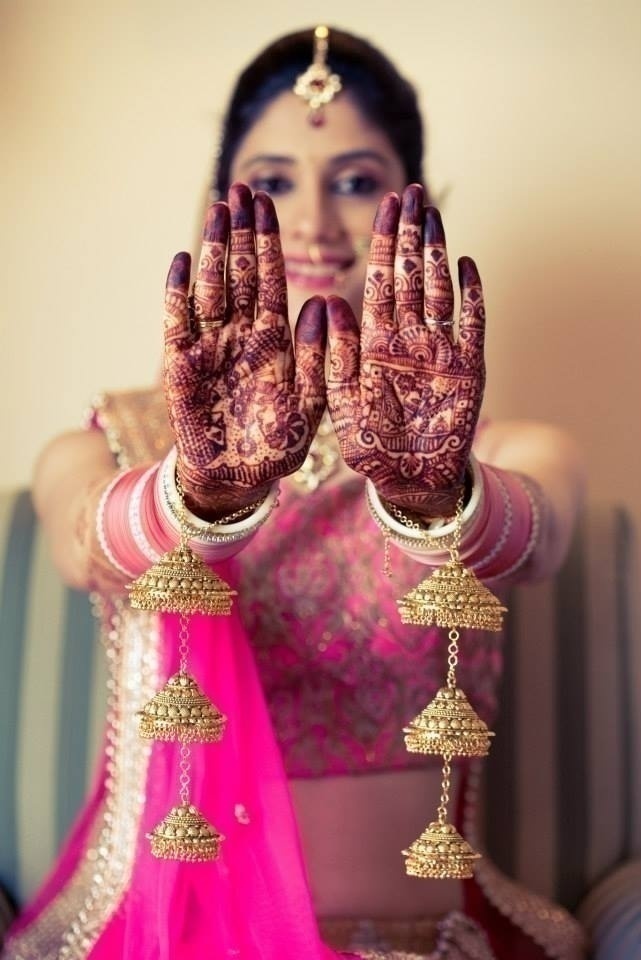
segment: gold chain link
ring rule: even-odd
[[[262,498],[249,504],[243,506],[232,512],[216,520],[211,522],[212,526],[224,525],[243,518],[256,511],[267,500],[268,492]],[[189,532],[187,528],[183,487],[177,473],[175,479],[179,502],[179,519],[181,530],[181,542],[183,537],[188,538]]]
[[[447,821],[447,810],[449,803],[449,794],[451,783],[450,779],[451,769],[450,764],[451,754],[447,753],[443,756],[442,779],[442,790],[440,798],[440,803],[437,809],[438,821],[443,826]]]

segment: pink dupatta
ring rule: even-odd
[[[253,960],[330,960],[339,956],[322,943],[316,923],[286,778],[249,643],[237,613],[229,617],[193,616],[190,620],[190,673],[229,720],[221,743],[192,746],[191,800],[225,837],[219,861],[212,863],[181,863],[154,859],[145,836],[178,801],[179,749],[176,744],[153,744],[144,809],[131,883],[123,903],[88,956],[93,960],[196,960],[234,958]],[[160,615],[164,650],[161,681],[177,670],[179,621],[176,615]]]

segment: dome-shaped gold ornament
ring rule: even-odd
[[[503,614],[506,610],[497,597],[479,581],[474,572],[463,566],[456,554],[449,561],[439,568],[397,602],[402,623],[449,628],[469,628],[500,632],[503,624]]]
[[[416,753],[470,757],[486,757],[489,751],[490,739],[494,734],[481,719],[470,704],[462,688],[448,685],[440,688],[433,700],[404,729],[406,747],[409,752]]]
[[[186,614],[229,615],[233,596],[237,594],[197,556],[184,540],[170,552],[164,555],[148,570],[127,586],[132,607],[136,609]]]
[[[417,840],[412,843],[408,849],[401,851],[406,858],[406,871],[408,875],[422,878],[443,879],[467,879],[473,876],[473,863],[481,857],[461,835],[452,824],[438,820],[430,823]]]
[[[187,862],[203,862],[216,860],[219,856],[221,844],[224,838],[206,819],[193,804],[184,803],[173,808],[167,816],[146,836],[151,842],[151,851],[154,856],[161,859],[169,859]]]
[[[201,690],[195,680],[186,672],[178,672],[169,678],[165,684],[143,708],[139,714],[139,733],[141,737],[158,741],[172,741],[209,743],[219,741],[223,736],[226,718]]]
[[[426,708],[404,728],[406,749],[411,752],[441,755],[443,759],[440,803],[437,810],[437,820],[431,822],[418,839],[402,852],[406,859],[406,871],[409,876],[438,879],[466,879],[472,877],[474,863],[481,857],[447,819],[451,782],[451,758],[456,757],[483,757],[487,755],[493,734],[473,709],[464,692],[457,686],[456,669],[458,664],[460,629],[478,629],[496,632],[501,630],[506,609],[497,597],[481,583],[473,572],[462,565],[459,552],[462,532],[463,498],[462,493],[457,504],[452,540],[447,545],[451,559],[397,602],[402,623],[449,628],[447,681]],[[408,519],[397,510],[395,515],[405,523]]]

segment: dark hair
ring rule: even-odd
[[[408,182],[422,182],[423,127],[415,90],[398,72],[391,62],[367,41],[338,29],[330,28],[328,66],[341,77],[343,89],[349,92],[367,119],[385,133],[403,163]],[[314,37],[314,29],[309,29],[284,36],[273,42],[252,61],[240,76],[233,91],[223,123],[221,144],[212,186],[218,196],[224,196],[230,184],[230,168],[240,143],[271,101],[284,91],[292,88],[298,76],[304,72],[312,60]]]

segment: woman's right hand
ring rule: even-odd
[[[216,202],[207,211],[199,265],[191,301],[189,290],[191,261],[187,252],[175,255],[168,275],[165,303],[164,389],[178,452],[177,471],[188,508],[205,519],[214,520],[260,500],[274,481],[297,470],[305,458],[325,407],[324,361],[326,338],[325,299],[312,297],[302,308],[292,343],[287,311],[286,279],[276,215],[270,196],[259,192],[253,198],[248,188],[241,184],[230,187],[229,204]]]

